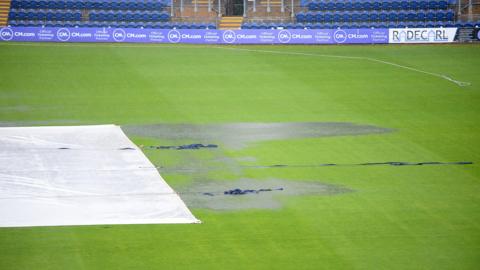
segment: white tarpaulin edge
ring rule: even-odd
[[[116,224],[199,223],[181,199],[160,175],[156,169],[139,148],[133,144],[118,126],[110,125],[93,126],[20,127],[0,128],[0,227]]]

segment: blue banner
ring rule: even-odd
[[[47,27],[6,27],[0,29],[0,41],[48,42],[109,42],[114,43],[118,42],[131,43],[180,43],[203,44],[365,44],[388,43],[389,39],[389,29],[342,29],[306,30],[290,29],[286,30],[276,29],[235,30],[181,29],[149,29],[127,28],[69,28]]]

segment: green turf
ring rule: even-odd
[[[203,176],[222,181],[244,178],[266,179],[271,178],[316,181],[348,187],[355,192],[332,196],[307,196],[282,198],[283,209],[221,212],[192,208],[195,215],[205,223],[198,225],[162,225],[6,228],[0,229],[0,269],[479,269],[480,263],[480,81],[479,73],[480,45],[404,46],[250,46],[241,48],[292,52],[369,57],[450,76],[458,80],[472,82],[471,86],[462,88],[444,79],[371,61],[230,50],[211,47],[180,46],[47,45],[30,46],[0,44],[0,123],[5,124],[41,125],[114,124],[268,122],[349,122],[391,128],[395,132],[365,136],[352,136],[260,142],[241,149],[220,149],[225,157],[255,157],[257,162],[242,162],[268,164],[354,163],[384,161],[474,161],[474,165],[458,166],[293,168],[231,171],[226,168]],[[193,162],[207,162],[211,157],[208,151],[186,152],[147,150],[146,154],[155,164],[188,166]],[[170,173],[162,176],[174,187],[186,186],[194,180],[192,175]],[[138,145],[163,142],[151,138],[132,138]]]

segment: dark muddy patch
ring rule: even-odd
[[[153,146],[142,146],[142,148],[148,149],[167,150],[171,149],[178,150],[196,150],[210,148],[218,148],[218,145],[212,144],[206,144],[194,143],[196,144],[191,144],[172,146],[173,145],[167,146],[163,145]]]
[[[345,187],[315,182],[282,180],[278,179],[261,180],[247,179],[241,179],[234,181],[214,181],[196,182],[189,186],[178,190],[178,193],[187,205],[192,208],[203,208],[215,210],[232,210],[255,209],[272,209],[281,208],[282,204],[279,198],[290,196],[299,196],[303,195],[322,196],[342,194],[348,192],[352,192],[352,190]],[[251,190],[255,191],[264,190],[261,192],[247,192],[244,194],[233,196],[230,194],[232,190]]]
[[[300,164],[290,165],[284,164],[262,165],[243,165],[235,164],[236,168],[245,169],[270,169],[297,168],[313,168],[336,167],[343,167],[366,166],[446,166],[450,165],[450,166],[473,165],[474,163],[470,161],[441,162],[402,162],[397,161],[393,162],[371,162],[367,163],[347,164],[324,163],[320,164]],[[201,166],[179,167],[166,167],[158,165],[156,166],[160,172],[171,173],[180,173],[184,174],[193,173],[206,172],[218,170],[224,170],[227,166]]]
[[[214,142],[222,143],[224,146],[232,148],[241,148],[246,146],[246,144],[253,142],[302,138],[310,138],[334,136],[377,134],[391,132],[391,129],[367,125],[360,125],[349,123],[336,123],[313,122],[309,123],[239,123],[198,125],[184,124],[166,124],[144,125],[130,125],[122,126],[122,129],[130,136],[148,137],[169,140],[184,140]]]

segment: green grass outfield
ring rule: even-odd
[[[0,269],[346,269],[480,269],[480,45],[400,46],[258,46],[234,47],[118,45],[9,44],[1,43],[0,48],[0,120],[1,124],[44,125],[188,123],[192,124],[256,122],[348,122],[390,128],[396,131],[385,134],[268,141],[251,144],[242,149],[220,149],[225,157],[254,157],[259,164],[353,163],[391,161],[474,161],[474,166],[389,166],[273,169],[211,172],[208,176],[222,182],[240,178],[305,180],[346,186],[355,192],[332,196],[302,196],[282,198],[283,208],[274,210],[217,211],[202,209],[191,209],[204,224],[192,225],[145,225],[9,228],[0,228]],[[367,60],[234,50],[227,48],[368,57],[440,74],[446,74],[457,80],[470,82],[472,86],[460,87],[447,80],[423,73]],[[144,151],[155,164],[189,166],[191,161],[209,158],[208,149],[196,152]],[[174,187],[186,186],[193,181],[194,175],[169,173],[162,176]],[[169,143],[149,138],[132,137],[136,144]],[[195,155],[195,160],[181,155]]]

